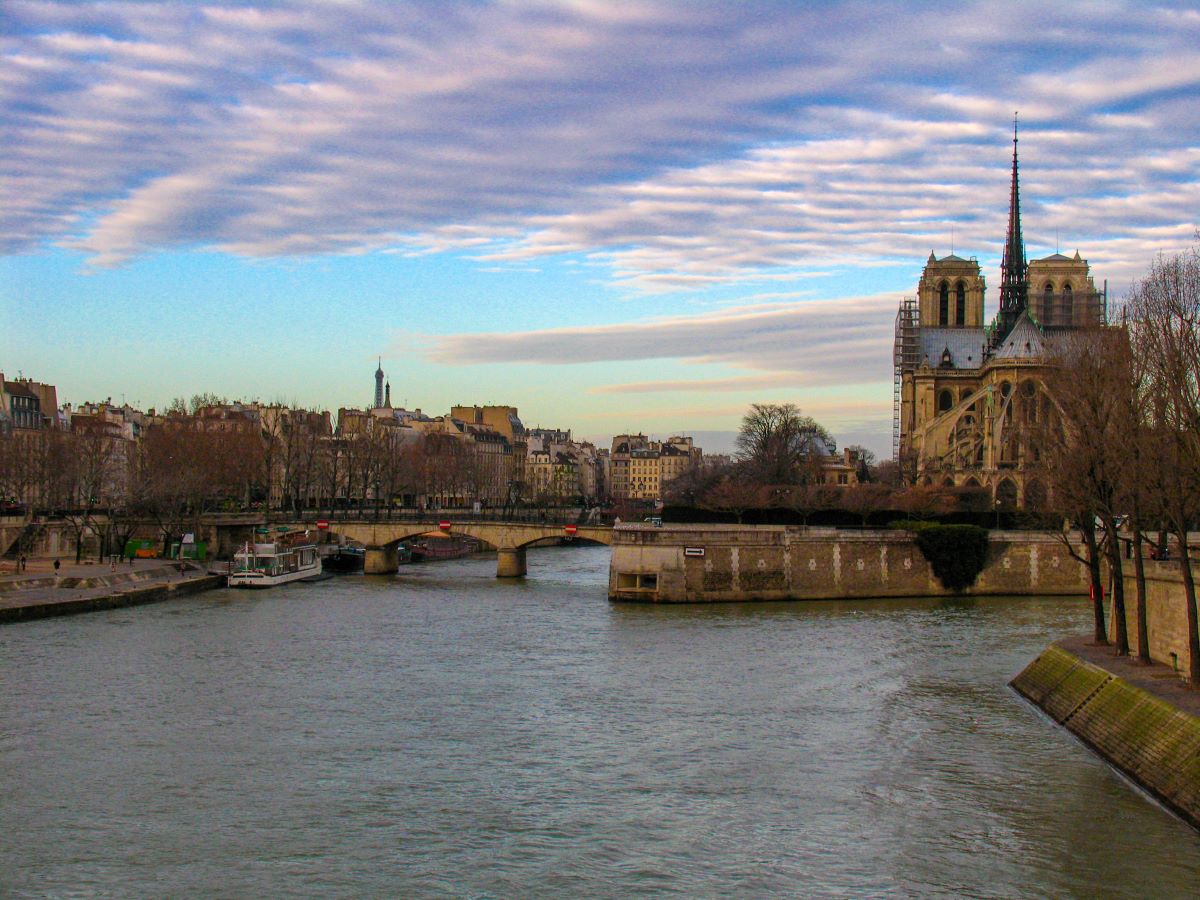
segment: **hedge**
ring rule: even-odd
[[[987,560],[989,544],[987,529],[971,525],[932,525],[915,530],[915,540],[923,555],[945,588],[955,592],[960,592],[973,585]]]

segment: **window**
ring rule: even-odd
[[[940,285],[939,290],[939,309],[938,322],[939,326],[946,327],[949,323],[949,288],[947,282],[943,281]]]
[[[942,390],[938,396],[938,411],[943,412],[948,411],[953,405],[953,397],[951,391],[947,390]]]
[[[965,285],[963,281],[958,281],[956,288],[956,312],[955,323],[960,326],[964,326],[966,318],[966,310]]]

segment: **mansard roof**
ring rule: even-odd
[[[949,350],[954,369],[975,369],[981,367],[984,361],[987,338],[984,328],[939,328],[925,327],[920,329],[920,360],[923,364],[927,358],[930,367],[938,368],[944,350]]]

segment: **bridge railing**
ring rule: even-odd
[[[438,521],[516,523],[547,525],[611,526],[614,519],[602,515],[599,510],[572,508],[542,510],[524,509],[484,509],[477,511],[468,508],[436,509],[392,508],[382,507],[378,509],[324,510],[306,510],[302,512],[273,511],[266,517],[269,522],[328,521],[332,524],[339,522],[371,523],[404,522],[434,522]]]

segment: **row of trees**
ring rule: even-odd
[[[827,464],[836,457],[837,443],[829,431],[812,417],[803,415],[795,404],[753,404],[743,417],[736,441],[737,452],[733,462],[691,468],[665,487],[665,503],[729,514],[741,522],[746,512],[787,511],[806,523],[810,514],[838,509],[865,518],[877,510],[905,507],[892,506],[895,492],[881,485],[868,483],[874,479],[874,455],[864,447],[851,446],[858,463],[854,485],[840,486],[827,484]],[[944,492],[923,492],[911,500],[918,507],[936,506],[940,509],[956,505]]]
[[[270,506],[295,512],[314,509],[319,513],[372,502],[390,516],[392,501],[446,503],[487,493],[504,498],[507,485],[495,485],[499,468],[478,456],[466,442],[447,434],[431,433],[401,442],[395,429],[376,428],[348,437],[334,437],[322,426],[323,416],[305,414],[220,431],[197,427],[198,421],[179,418],[145,428],[135,441],[123,436],[112,424],[81,416],[74,429],[17,430],[0,434],[0,495],[9,507],[44,510],[72,523],[79,555],[86,532],[102,533],[102,543],[116,549],[131,535],[135,522],[154,521],[164,541],[197,528],[204,512]]]
[[[811,519],[842,524],[881,525],[896,519],[934,520],[941,519],[985,520],[996,513],[990,494],[983,488],[956,488],[929,486],[898,487],[875,481],[868,481],[843,486],[815,482],[766,484],[745,478],[735,465],[693,472],[673,483],[667,499],[668,504],[694,508],[732,517],[741,524],[753,513],[753,521],[788,521],[808,525]]]
[[[1187,536],[1200,519],[1200,248],[1199,244],[1186,253],[1157,258],[1144,278],[1133,285],[1117,326],[1077,332],[1059,340],[1048,387],[1057,412],[1034,436],[1046,450],[1043,461],[1054,490],[1051,500],[1083,533],[1085,552],[1079,556],[1091,573],[1096,641],[1107,642],[1100,562],[1103,557],[1112,573],[1113,637],[1117,654],[1130,654],[1123,572],[1127,560],[1134,565],[1137,659],[1150,662],[1145,600],[1144,560],[1151,546],[1156,557],[1165,554],[1170,534],[1185,590],[1191,682],[1200,685],[1200,629],[1197,624],[1196,595]]]

